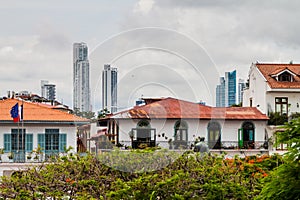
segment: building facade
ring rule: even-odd
[[[64,152],[66,148],[71,147],[75,153],[77,150],[77,127],[85,124],[89,124],[89,120],[75,116],[71,114],[57,110],[47,106],[21,100],[13,99],[8,99],[4,100],[0,100],[0,107],[1,105],[0,114],[0,148],[4,150],[4,155],[2,155],[2,162],[8,162],[8,155],[13,155],[13,162],[30,162],[34,161],[34,155],[38,157],[38,161],[42,161],[46,159]],[[13,121],[10,115],[10,110],[17,103],[23,107],[23,122],[13,122]],[[40,152],[37,154],[38,148]],[[31,159],[28,155],[32,155]]]
[[[243,99],[243,91],[246,87],[246,84],[244,80],[243,79],[239,79],[238,86],[238,102],[236,103],[240,104],[238,103],[242,103]]]
[[[76,110],[76,109],[81,112],[86,112],[91,111],[90,94],[90,75],[88,55],[88,48],[86,44],[84,43],[74,43],[73,46],[73,109]]]
[[[231,72],[225,72],[225,79],[224,77],[220,77],[220,83],[216,88],[216,107],[228,107],[234,104],[236,104],[236,70],[235,70]]]
[[[220,77],[220,83],[221,84],[217,85],[216,90],[216,107],[225,107],[225,79],[224,77]]]
[[[49,82],[45,80],[42,80],[41,83],[41,96],[51,101],[55,101],[56,97],[56,85],[54,84],[49,84]]]
[[[229,149],[233,148],[256,149],[260,148],[266,143],[267,139],[265,132],[267,116],[263,114],[256,108],[233,107],[227,108],[222,108],[212,107],[172,98],[164,98],[160,99],[145,99],[145,105],[135,107],[131,109],[119,112],[102,120],[108,120],[108,135],[116,136],[112,139],[121,144],[126,144],[136,148],[143,143],[149,146],[154,146],[158,145],[162,147],[166,147],[172,143],[172,148],[179,149],[181,146],[189,148],[198,137],[205,137],[205,140],[211,149]]]
[[[109,64],[105,64],[104,67],[104,69],[102,73],[102,109],[107,109],[110,113],[114,113],[117,112],[117,77],[118,71],[117,73],[117,68],[113,67]]]
[[[293,113],[300,112],[300,64],[278,64],[274,63],[270,64],[266,63],[253,63],[250,68],[249,75],[249,87],[244,90],[243,101],[243,106],[256,107],[264,113],[268,114],[272,112],[277,112],[283,114],[289,115]]]

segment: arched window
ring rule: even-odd
[[[132,140],[132,147],[135,148],[139,148],[140,145],[146,146],[153,147],[155,146],[156,136],[156,130],[153,128],[151,128],[151,125],[149,121],[147,120],[140,120],[137,124],[136,128],[132,128],[130,135],[130,136]]]
[[[140,120],[137,124],[137,128],[151,128],[151,126],[149,122],[150,121],[144,120]]]
[[[244,148],[249,148],[253,149],[254,148],[255,136],[255,127],[253,123],[248,121],[242,124],[242,139]]]
[[[174,126],[174,142],[175,148],[179,148],[181,146],[186,147],[188,142],[188,126],[186,122],[185,121],[177,120]]]
[[[210,121],[207,128],[208,132],[208,142],[209,148],[214,149],[220,149],[221,147],[221,126],[218,122],[214,121]]]

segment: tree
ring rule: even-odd
[[[284,125],[285,131],[276,133],[277,143],[284,143],[288,144],[288,151],[284,157],[284,164],[280,165],[271,175],[267,180],[266,178],[266,183],[262,190],[262,191],[258,198],[259,199],[267,200],[268,199],[276,200],[287,199],[300,199],[300,118],[297,118]]]
[[[107,108],[103,108],[105,109],[99,111],[98,114],[98,119],[105,118],[107,114],[111,114],[110,113]]]

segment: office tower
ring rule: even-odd
[[[239,79],[238,86],[238,102],[236,103],[240,104],[238,103],[242,103],[243,97],[243,91],[246,86],[246,84],[244,80],[243,79]]]
[[[235,70],[231,72],[225,72],[225,104],[226,106],[230,106],[234,104],[236,104],[236,70]]]
[[[41,96],[49,100],[54,101],[55,101],[56,95],[56,85],[52,84],[49,84],[49,82],[45,80],[41,80]]]
[[[236,104],[236,70],[235,70],[231,72],[225,72],[225,79],[224,77],[220,77],[220,83],[216,88],[216,107],[226,107]]]
[[[87,44],[83,43],[74,43],[73,46],[73,108],[74,110],[78,109],[78,111],[82,112],[86,112],[91,111],[90,96],[90,83],[89,76],[90,78],[89,71],[88,49]]]
[[[221,84],[217,85],[216,92],[216,107],[225,107],[225,79],[224,77],[220,77],[220,83]]]
[[[102,102],[103,106],[102,107],[103,109],[107,109],[109,112],[113,113],[117,112],[117,68],[113,67],[109,64],[105,64],[104,67],[104,69],[102,73]]]

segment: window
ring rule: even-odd
[[[12,129],[11,132],[11,151],[21,151],[25,150],[25,138],[26,132],[25,134],[25,129]]]
[[[38,134],[38,144],[46,154],[53,154],[60,152],[64,152],[65,149],[67,144],[67,134],[63,134],[59,133],[59,129],[46,129],[45,132],[45,134]]]
[[[137,127],[132,129],[129,136],[131,137],[132,141],[132,148],[138,148],[141,144],[146,145],[152,147],[156,146],[155,145],[156,135],[156,129],[151,128],[149,121],[145,120],[141,120],[137,123]]]
[[[175,124],[174,128],[175,132],[174,137],[175,135],[175,141],[187,141],[188,139],[188,127],[186,122],[184,121],[177,121]]]
[[[45,132],[45,148],[46,152],[57,152],[59,149],[59,129],[46,129]]]
[[[221,147],[221,127],[219,123],[215,121],[210,121],[207,128],[208,132],[208,142],[209,148],[216,149],[220,149]]]
[[[292,75],[291,74],[287,72],[284,72],[278,76],[278,81],[285,82],[292,82]]]
[[[287,114],[288,112],[288,98],[286,97],[276,97],[275,100],[275,112],[277,112],[281,114],[281,115],[283,114]]]

